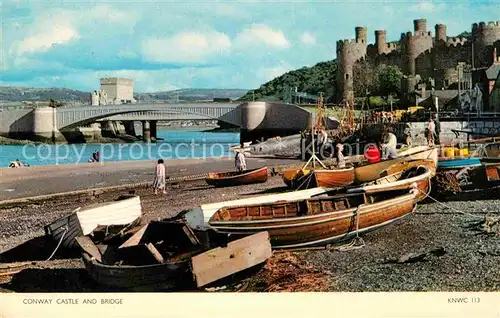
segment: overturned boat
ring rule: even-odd
[[[56,240],[61,242],[61,246],[68,248],[72,248],[76,246],[75,238],[79,236],[84,236],[90,234],[97,226],[118,225],[124,225],[132,223],[139,224],[142,216],[142,210],[140,196],[131,196],[119,200],[91,205],[74,210],[70,215],[63,217],[44,227],[46,235],[50,235]]]

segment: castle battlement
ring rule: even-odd
[[[362,44],[364,43],[360,41],[355,39],[344,39],[342,40],[338,40],[337,42],[337,46],[345,46],[355,44]]]
[[[133,85],[133,79],[121,78],[113,77],[115,78],[101,78],[100,80],[100,84],[103,85],[113,85],[118,84]]]
[[[500,28],[500,21],[489,21],[488,23],[484,22],[475,23],[472,25],[472,29],[475,30],[480,30],[490,28]]]
[[[467,41],[468,43],[468,39],[464,37],[451,37],[447,39],[446,44],[448,46],[455,46],[459,45],[463,46]]]

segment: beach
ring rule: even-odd
[[[340,251],[333,249],[313,250],[302,252],[285,252],[299,262],[301,268],[309,268],[325,286],[326,291],[498,291],[500,287],[499,238],[482,231],[480,224],[486,213],[498,211],[500,200],[475,200],[470,198],[465,201],[453,201],[444,203],[422,202],[413,214],[395,223],[362,236],[365,245],[359,249]],[[85,205],[113,200],[123,194],[127,194],[129,190],[116,190],[97,194],[91,193],[0,207],[1,262],[34,261],[33,265],[17,274],[1,277],[0,289],[6,292],[83,292],[110,291],[109,288],[97,285],[88,278],[79,253],[58,251],[52,260],[45,261],[58,243],[44,236],[43,226]],[[280,176],[273,176],[266,183],[226,188],[213,188],[200,181],[169,186],[167,195],[155,195],[146,187],[137,188],[135,193],[141,197],[144,221],[172,217],[182,211],[202,204],[254,196],[284,190],[284,184]],[[144,180],[148,180],[153,162],[136,162],[102,167],[109,173],[114,174],[142,171]],[[244,291],[259,291],[272,290],[269,286],[277,283],[269,281],[269,269],[264,268],[257,273],[246,278]],[[188,169],[190,175],[194,170],[217,166],[231,168],[232,160],[220,161],[196,166],[192,163],[166,164],[171,169]],[[437,255],[429,255],[420,260],[405,262],[396,261],[409,254],[427,252],[436,249],[442,251]],[[284,290],[321,291],[304,283],[301,290],[293,286],[293,280],[285,279],[280,284]],[[19,182],[26,185],[34,180],[21,169],[13,169],[18,173]],[[68,186],[75,177],[58,175],[46,180],[47,184],[64,180]],[[287,269],[291,263],[280,263],[279,258],[284,254],[276,252],[270,261],[279,264],[278,268]],[[53,167],[45,167],[33,176],[40,178],[54,172]],[[85,176],[99,176],[98,166],[85,171]],[[252,167],[272,160],[261,162],[252,158],[249,163]],[[226,286],[225,291],[234,291],[240,284]],[[144,291],[161,291],[161,289],[150,289]]]
[[[156,160],[142,160],[140,161],[130,161],[95,163],[88,163],[57,165],[37,166],[16,169],[8,168],[0,168],[0,201],[4,200],[50,194],[64,192],[121,185],[148,181],[152,182],[154,170],[156,164]],[[169,159],[165,160],[167,176],[182,176],[220,171],[229,171],[234,169],[234,158],[226,156],[218,158],[196,159]],[[300,163],[298,159],[254,158],[248,158],[248,169],[265,166]]]

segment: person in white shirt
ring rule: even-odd
[[[430,118],[428,124],[427,128],[428,132],[427,139],[429,147],[430,146],[434,146],[435,142],[435,124],[432,118]]]
[[[237,171],[245,171],[247,168],[245,155],[244,155],[243,151],[239,150],[237,150],[235,158],[235,166]]]
[[[397,139],[393,132],[392,128],[387,129],[386,142],[382,144],[382,158],[383,160],[388,159],[395,159],[397,156],[396,145],[397,147]]]

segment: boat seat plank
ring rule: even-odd
[[[268,232],[259,232],[259,233],[245,237],[241,239],[228,243],[227,247],[220,247],[195,256],[191,258],[192,265],[192,269],[198,288],[238,272],[264,262],[272,256],[271,246]]]
[[[140,244],[146,231],[148,227],[148,225],[146,225],[144,226],[134,234],[126,241],[121,245],[120,244],[119,249],[125,248],[127,247],[134,246]]]
[[[155,247],[153,244],[149,243],[146,246],[149,251],[150,251],[153,256],[157,261],[160,264],[164,262],[164,258],[163,257]]]
[[[92,241],[89,237],[85,236],[79,236],[81,237],[76,237],[75,239],[79,246],[86,252],[94,258],[99,262],[101,262],[102,261],[101,254],[98,248]]]

